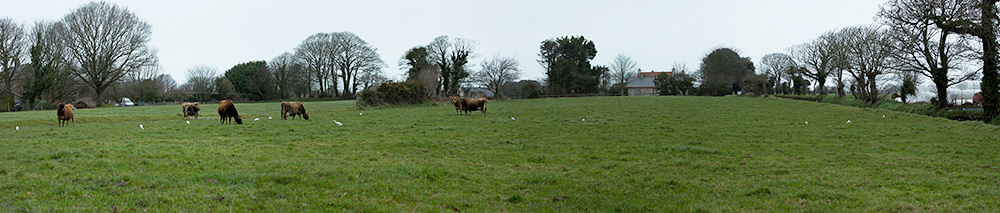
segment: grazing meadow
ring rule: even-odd
[[[77,109],[75,126],[57,128],[55,111],[0,113],[0,212],[99,211],[328,211],[617,211],[632,212],[655,211],[1000,211],[1000,127],[973,122],[962,122],[894,112],[774,98],[718,97],[592,97],[496,101],[488,101],[486,117],[479,112],[460,117],[450,104],[355,109],[353,101],[303,102],[311,120],[281,120],[279,103],[235,103],[244,120],[244,125],[219,125],[216,103],[202,103],[201,120],[183,120],[180,105]]]

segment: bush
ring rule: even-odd
[[[863,108],[872,108],[923,115],[939,117],[962,121],[973,120],[982,120],[982,111],[966,111],[960,108],[949,108],[943,109],[936,113],[933,105],[922,103],[913,103],[909,104],[901,103],[891,99],[887,96],[883,97],[875,103],[870,103],[853,97],[849,95],[842,98],[835,95],[777,95],[778,97],[799,100],[812,101]]]
[[[404,82],[388,82],[380,84],[376,90],[365,90],[360,93],[357,103],[366,106],[374,106],[387,104],[396,105],[423,104],[429,98],[424,94],[425,88],[423,84],[417,81],[406,81]]]

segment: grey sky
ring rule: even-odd
[[[582,35],[595,42],[598,53],[593,63],[608,65],[617,53],[631,56],[644,71],[670,69],[675,62],[685,63],[691,69],[697,69],[700,58],[714,47],[734,47],[756,62],[767,53],[784,52],[787,47],[808,41],[827,31],[846,26],[875,24],[873,18],[883,0],[843,0],[839,1],[781,0],[631,1],[625,0],[605,1],[571,0],[561,1],[515,0],[493,1],[267,1],[110,1],[129,9],[153,26],[152,44],[159,50],[159,60],[164,73],[170,74],[180,83],[186,82],[186,69],[202,63],[216,68],[220,73],[239,63],[257,60],[269,60],[286,51],[291,52],[307,36],[320,32],[351,31],[374,46],[388,66],[385,70],[389,78],[402,79],[397,61],[406,49],[419,45],[425,45],[440,35],[470,39],[477,42],[475,65],[482,59],[492,55],[513,56],[519,61],[525,79],[542,79],[545,73],[536,61],[540,42],[546,39],[570,35]],[[89,0],[34,1],[4,0],[3,15],[29,26],[37,20],[57,20]]]

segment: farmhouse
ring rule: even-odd
[[[467,97],[482,97],[493,98],[495,94],[490,90],[486,88],[484,88],[480,86],[480,87],[467,88]]]
[[[630,96],[653,96],[658,95],[655,85],[654,80],[656,76],[662,74],[673,75],[672,71],[661,72],[657,72],[653,70],[649,72],[644,72],[640,69],[637,76],[629,79],[627,84],[627,88]]]

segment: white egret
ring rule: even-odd
[[[140,129],[144,130],[144,128],[142,124],[139,125]]]
[[[339,126],[343,126],[343,124],[342,123],[335,120],[333,121]]]

